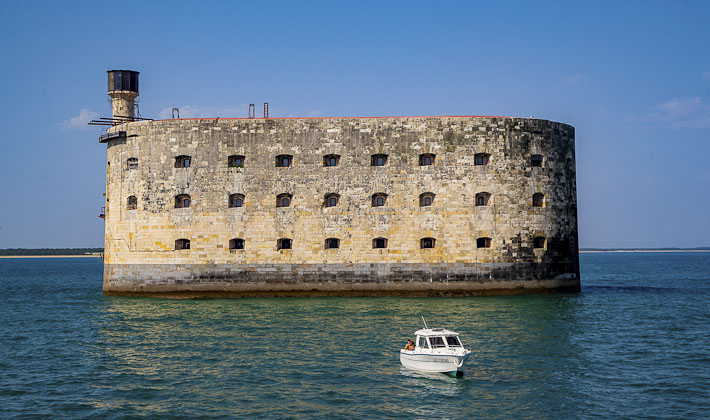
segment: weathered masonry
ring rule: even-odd
[[[185,119],[154,121],[128,121],[111,127],[101,141],[107,144],[107,181],[105,218],[104,293],[182,297],[356,295],[476,295],[579,290],[574,140],[574,127],[536,118],[458,117],[312,118],[278,119]]]

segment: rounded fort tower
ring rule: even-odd
[[[128,70],[108,70],[108,94],[112,99],[113,118],[133,119],[135,115],[135,100],[139,93],[139,72]]]
[[[524,293],[548,291],[577,291],[580,287],[577,234],[574,128],[566,124],[530,118],[474,116],[437,117],[305,118],[212,118],[125,122],[110,128],[100,141],[107,144],[107,167],[104,272],[103,293],[184,297],[355,295],[468,295]],[[137,92],[137,73],[134,86],[121,84],[114,92]]]

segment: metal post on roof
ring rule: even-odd
[[[177,113],[177,119],[180,119],[179,108],[173,107],[172,110],[172,119],[175,119]]]
[[[255,118],[255,104],[249,104],[249,118]]]
[[[264,113],[263,111],[264,119],[270,118],[269,117],[269,104],[270,103],[266,102],[264,104]]]

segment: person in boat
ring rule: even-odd
[[[410,338],[407,343],[405,347],[405,350],[408,351],[412,351],[415,349],[415,345],[413,341]]]

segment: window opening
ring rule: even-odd
[[[435,193],[427,192],[425,193],[420,194],[419,199],[419,203],[420,207],[424,207],[431,206],[435,197]]]
[[[422,166],[429,166],[434,164],[435,156],[437,155],[433,154],[421,154],[419,157],[419,165]]]
[[[135,196],[129,196],[127,200],[127,210],[136,210],[137,208],[137,197]]]
[[[229,197],[229,207],[232,208],[241,207],[244,205],[244,201],[245,197],[243,194],[231,194]]]
[[[462,345],[460,341],[457,336],[446,336],[446,341],[449,347],[462,347]]]
[[[533,207],[543,207],[544,201],[544,195],[541,193],[535,193],[532,198],[532,203]]]
[[[420,248],[424,249],[428,249],[436,247],[435,246],[435,240],[436,239],[427,237],[428,238],[422,238],[420,241]]]
[[[531,166],[536,167],[542,167],[543,160],[543,156],[539,154],[533,154],[531,157]]]
[[[277,250],[287,249],[291,249],[292,247],[292,240],[288,238],[282,238],[277,240]]]
[[[375,155],[371,155],[371,166],[385,166],[387,162],[388,156],[389,155],[383,154],[373,154]]]
[[[327,167],[330,167],[337,166],[339,162],[340,156],[341,155],[333,154],[328,154],[330,155],[325,155],[323,158],[323,165]]]
[[[175,208],[186,208],[190,207],[191,201],[190,195],[186,194],[180,194],[175,197]]]
[[[325,241],[325,249],[335,249],[339,248],[339,239],[335,238],[327,238]]]
[[[482,165],[488,165],[490,156],[490,154],[486,153],[477,153],[474,155],[475,159],[475,165],[479,166]]]
[[[287,193],[283,193],[285,194],[279,194],[277,197],[277,202],[276,206],[279,207],[289,207],[291,204],[292,199],[292,195]]]
[[[372,207],[376,207],[385,206],[387,198],[387,194],[383,193],[377,193],[372,196]]]
[[[445,343],[444,342],[443,337],[437,336],[433,337],[429,337],[429,340],[431,344],[432,348],[439,348],[446,347]]]
[[[334,207],[338,205],[339,197],[339,195],[334,193],[329,193],[331,194],[326,194],[325,199],[325,207]]]
[[[189,250],[190,248],[190,241],[189,239],[181,238],[182,239],[177,239],[175,242],[175,250]]]
[[[189,168],[191,164],[191,157],[186,155],[181,155],[176,157],[175,162],[175,168]]]
[[[232,155],[228,157],[228,166],[231,167],[240,167],[240,168],[244,166],[245,156],[241,155]]]
[[[372,240],[372,245],[374,249],[382,249],[387,248],[387,242],[388,242],[386,238],[376,238]]]
[[[491,246],[491,238],[485,237],[479,237],[481,238],[477,238],[476,244],[477,242],[477,248],[490,248]]]
[[[476,194],[475,199],[476,206],[488,206],[489,200],[491,194],[487,192],[480,192]]]
[[[541,249],[545,247],[545,243],[546,241],[545,237],[537,236],[539,237],[534,237],[533,242],[533,244],[534,248],[539,249]]]
[[[293,157],[292,155],[278,155],[276,158],[276,166],[279,167],[289,167],[292,165],[292,161]]]
[[[130,158],[128,159],[127,160],[127,169],[131,170],[136,169],[138,169],[138,158]]]
[[[244,239],[240,238],[234,238],[229,240],[229,249],[239,250],[244,249],[244,245],[245,243]]]
[[[429,345],[426,339],[426,337],[420,336],[418,339],[418,346],[422,348],[429,348]]]

